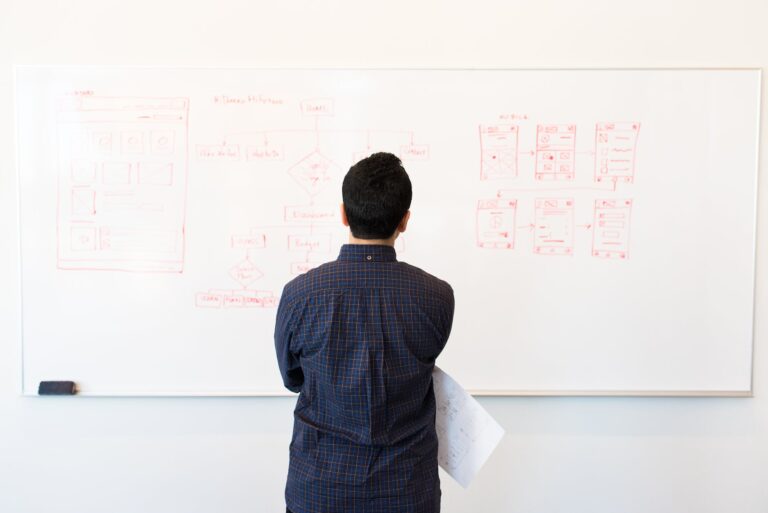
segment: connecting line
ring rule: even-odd
[[[319,122],[320,116],[314,116],[314,127],[310,129],[288,129],[266,130],[258,130],[243,132],[238,132],[225,135],[221,145],[226,147],[229,142],[236,146],[240,143],[232,142],[233,139],[261,136],[265,147],[269,146],[269,136],[279,134],[313,134],[315,139],[315,146],[314,151],[319,152],[321,148],[320,139],[321,133],[334,133],[341,134],[345,133],[360,134],[364,134],[365,138],[366,150],[371,150],[371,138],[373,134],[394,134],[407,137],[407,140],[411,146],[415,146],[415,132],[411,130],[367,129],[319,129]]]
[[[280,133],[312,133],[316,132],[331,133],[365,133],[369,135],[373,133],[407,134],[413,141],[414,131],[404,130],[378,129],[326,129],[320,130],[316,128],[313,129],[288,129],[266,130],[257,130],[244,132],[240,132],[228,134],[224,137],[229,138],[239,136],[275,134]]]
[[[316,140],[316,146],[315,150],[318,151],[320,150],[320,142],[319,121],[319,116],[315,116],[315,118],[314,125],[315,125],[314,129]]]

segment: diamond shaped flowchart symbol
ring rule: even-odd
[[[300,186],[312,196],[317,195],[332,179],[332,175],[337,171],[337,167],[332,161],[321,154],[316,150],[290,168],[289,173]]]
[[[230,275],[244,287],[257,280],[263,276],[263,274],[253,263],[248,260],[243,260],[234,266],[230,271]]]

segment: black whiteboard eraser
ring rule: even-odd
[[[41,381],[39,385],[38,394],[41,395],[75,395],[77,391],[75,382],[69,381]]]

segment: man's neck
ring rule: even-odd
[[[361,239],[354,237],[350,232],[349,237],[349,244],[372,245],[385,245],[394,247],[395,240],[398,234],[397,231],[393,236],[387,239]]]

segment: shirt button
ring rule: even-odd
[[[365,258],[369,261],[372,260],[372,256],[370,255],[369,255]]]

